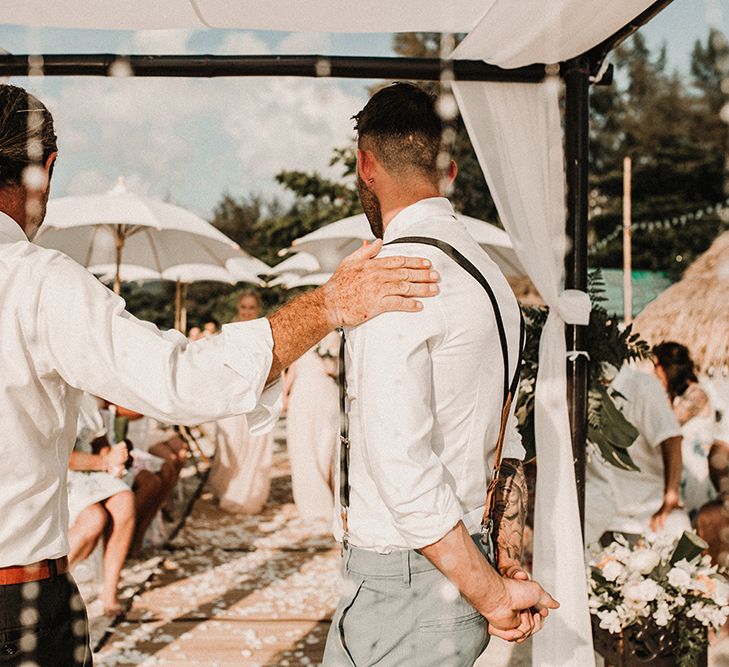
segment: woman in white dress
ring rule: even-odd
[[[331,520],[333,505],[333,459],[339,425],[339,405],[337,379],[338,365],[339,333],[332,332],[316,346],[305,353],[286,373],[285,391],[287,412],[287,445],[291,466],[293,496],[299,515],[306,520]]]
[[[257,514],[261,512],[267,500],[271,484],[271,473],[273,453],[273,434],[253,435],[249,431],[246,415],[238,415],[217,421],[217,449],[208,483],[219,502],[221,509],[232,513]],[[241,294],[238,301],[236,322],[253,320],[259,317],[262,306],[260,295],[254,290],[248,290]]]
[[[121,611],[117,596],[119,577],[131,543],[135,526],[135,497],[129,486],[122,481],[128,456],[126,444],[121,443],[94,455],[91,442],[106,435],[106,429],[95,398],[84,394],[79,417],[76,444],[70,458],[68,475],[70,566],[89,557],[109,526],[108,536],[104,547],[103,566],[104,577],[101,598],[105,615],[116,617]]]

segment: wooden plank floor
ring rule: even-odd
[[[96,667],[121,667],[163,665],[177,666],[303,666],[319,664],[339,589],[339,553],[326,524],[306,524],[297,517],[291,496],[290,473],[283,443],[279,440],[275,449],[273,489],[263,513],[253,518],[221,513],[207,489],[200,495],[178,536],[169,544],[151,577],[133,599],[126,616],[110,629],[110,636],[95,656]]]

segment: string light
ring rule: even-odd
[[[729,197],[722,201],[711,204],[701,209],[678,216],[668,217],[661,220],[642,221],[634,223],[630,226],[630,231],[639,230],[653,231],[656,229],[668,229],[683,226],[689,221],[702,220],[705,216],[709,216],[717,214],[729,208]],[[593,255],[604,248],[613,241],[617,239],[623,232],[623,227],[621,224],[607,235],[591,245],[588,250],[588,255]]]

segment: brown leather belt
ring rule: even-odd
[[[26,583],[44,580],[67,573],[69,569],[68,558],[64,557],[54,559],[48,559],[31,564],[20,566],[0,567],[0,585],[10,585]]]

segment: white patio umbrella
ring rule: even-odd
[[[250,259],[238,245],[209,223],[186,209],[152,198],[129,192],[121,179],[110,192],[103,194],[60,198],[49,201],[46,219],[36,242],[40,245],[62,251],[84,266],[114,265],[114,291],[119,293],[122,263],[149,268],[159,273],[179,265],[204,264],[225,268],[229,260]]]
[[[278,276],[290,273],[294,275],[304,275],[321,270],[319,262],[315,256],[306,252],[296,252],[295,254],[291,254],[288,258],[276,265],[269,270],[270,275],[276,275]],[[279,256],[289,254],[290,249],[285,249],[279,252]]]
[[[171,267],[160,273],[147,267],[123,263],[119,268],[119,275],[121,282],[136,282],[171,281],[176,283],[175,306],[175,328],[185,332],[187,323],[187,311],[186,307],[187,291],[190,284],[204,281],[219,282],[233,285],[241,281],[263,287],[264,283],[253,271],[260,271],[261,265],[269,270],[267,265],[254,257],[230,260],[227,268],[206,264],[183,264]],[[98,265],[88,267],[91,272],[99,276],[103,282],[113,282],[117,274],[115,265]]]
[[[331,277],[332,273],[312,273],[304,275],[300,275],[292,272],[286,272],[276,277],[267,283],[268,287],[281,286],[287,289],[291,289],[296,287],[311,286],[319,286],[325,283]]]
[[[365,240],[370,241],[374,239],[365,215],[359,214],[328,224],[313,232],[297,239],[293,242],[289,252],[307,253],[315,258],[319,264],[319,272],[331,274],[344,258],[359,247]],[[507,277],[527,275],[517,258],[508,235],[505,231],[487,222],[457,213],[457,218],[481,246],[499,266]]]

